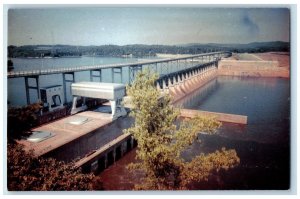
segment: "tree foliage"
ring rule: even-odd
[[[8,109],[8,113],[7,120],[8,123],[7,128],[7,133],[8,141],[10,142],[14,140],[15,139],[20,139],[20,138],[28,136],[30,134],[29,130],[34,126],[36,125],[37,117],[37,116],[39,112],[42,107],[40,103],[36,103],[22,107],[12,107]]]
[[[217,128],[222,124],[212,118],[202,117],[198,116],[189,120],[185,119],[177,127],[179,111],[171,105],[171,98],[167,95],[163,95],[156,89],[155,84],[158,76],[147,71],[138,73],[136,78],[132,85],[127,87],[127,92],[130,97],[133,108],[131,114],[135,119],[135,124],[130,128],[124,131],[131,133],[137,141],[138,145],[136,158],[141,162],[129,165],[129,170],[142,170],[145,175],[142,183],[135,186],[136,189],[153,190],[187,189],[188,184],[194,181],[206,180],[212,172],[216,172],[222,169],[229,169],[240,163],[235,150],[229,150],[223,149],[207,155],[201,154],[193,158],[191,162],[186,162],[181,156],[182,152],[197,139],[199,132],[205,132],[211,134],[215,133]]]
[[[86,46],[57,45],[36,45],[14,46],[8,46],[8,57],[40,57],[42,53],[45,56],[56,56],[60,57],[69,56],[79,56],[83,55],[94,56],[115,56],[119,57],[125,54],[131,54],[137,57],[149,56],[154,56],[158,53],[177,54],[195,54],[211,52],[216,51],[228,51],[241,53],[248,52],[253,52],[251,53],[260,52],[285,51],[288,52],[290,49],[290,42],[282,42],[276,41],[274,42],[258,42],[246,44],[201,44],[195,43],[179,45],[146,45],[140,44],[119,46],[117,45]]]
[[[58,161],[52,158],[34,157],[33,151],[27,152],[23,150],[23,145],[15,143],[15,139],[20,139],[29,135],[30,134],[30,130],[36,123],[38,114],[42,106],[38,103],[27,105],[29,106],[9,108],[8,113],[8,132],[7,159],[7,173],[8,191],[53,191],[76,190],[102,190],[102,184],[100,179],[91,174],[82,174],[80,168],[76,168],[73,162],[67,164],[61,161]]]
[[[92,174],[82,174],[80,168],[76,168],[73,163],[65,164],[64,162],[58,161],[52,158],[48,158],[38,157],[33,156],[32,152],[28,153],[24,151],[22,145],[18,144],[8,144],[7,169],[7,181],[9,191],[50,191],[83,190],[89,190],[102,189],[101,184],[96,186],[93,185],[93,181],[96,177]]]

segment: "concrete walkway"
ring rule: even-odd
[[[48,152],[68,143],[78,138],[98,129],[107,125],[111,123],[112,119],[110,118],[110,114],[101,113],[97,112],[88,111],[80,113],[64,118],[41,126],[36,128],[32,129],[32,131],[46,131],[50,132],[54,134],[54,136],[47,139],[43,141],[35,143],[36,142],[32,142],[25,140],[18,141],[25,146],[25,150],[29,151],[30,150],[34,150],[34,154],[38,156],[45,154]],[[88,121],[80,125],[72,124],[68,123],[73,119],[79,118],[77,116],[87,117]]]

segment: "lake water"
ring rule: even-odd
[[[248,124],[244,125],[224,123],[215,135],[199,135],[199,139],[203,142],[196,142],[185,151],[182,155],[186,160],[191,160],[196,154],[213,152],[224,147],[228,149],[235,149],[241,161],[239,166],[233,169],[213,175],[208,182],[194,183],[190,185],[189,189],[200,190],[279,190],[284,190],[289,188],[290,184],[290,84],[288,79],[272,78],[228,77],[224,76],[220,76],[176,104],[186,108],[220,112],[245,115],[248,115]],[[118,189],[129,190],[133,188],[133,184],[139,181],[138,173],[131,174],[126,170],[126,165],[131,162],[135,162],[135,150],[126,155],[120,160],[99,175],[102,179],[106,189],[114,190]]]

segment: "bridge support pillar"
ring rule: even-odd
[[[112,83],[115,83],[115,74],[120,74],[120,79],[121,83],[120,81],[121,84],[123,82],[122,75],[123,77],[122,72],[122,67],[117,67],[113,68],[110,69],[112,69],[111,73],[112,77]]]
[[[69,72],[65,73],[62,73],[63,78],[63,82],[64,96],[64,103],[65,103],[69,102],[67,100],[67,83],[74,83],[75,81],[75,76],[74,72]],[[70,79],[67,78],[68,75],[72,78]],[[71,92],[71,86],[69,88],[70,90],[70,94]]]
[[[102,73],[101,69],[96,69],[98,70],[91,70],[90,73],[90,81],[93,82],[93,78],[99,78],[99,82],[103,81],[102,80]],[[99,74],[92,73],[95,72]]]
[[[133,66],[129,66],[129,75],[128,73],[129,77],[129,84],[131,84],[134,80],[137,73],[142,70],[142,65],[131,65]]]
[[[31,104],[30,95],[30,89],[36,90],[37,94],[38,102],[40,99],[40,91],[39,80],[39,76],[29,76],[27,77],[28,76],[24,77],[25,79],[25,85],[26,95],[27,105]],[[34,86],[30,86],[29,83],[29,79],[34,79],[36,83],[36,85]]]

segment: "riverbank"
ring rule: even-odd
[[[230,60],[249,61],[277,61],[278,63],[278,67],[283,67],[290,68],[290,53],[288,52],[266,52],[264,53],[236,53],[232,55],[232,57],[226,59],[226,60]]]
[[[269,52],[271,53],[248,54],[248,53],[239,54],[235,54],[228,59],[223,59],[219,62],[218,69],[218,75],[233,76],[261,77],[277,77],[290,78],[290,65],[289,58],[290,60],[289,54],[285,53],[275,53]]]
[[[290,53],[288,52],[270,52],[266,53],[258,53],[254,55],[256,55],[262,59],[266,61],[277,61],[279,63],[278,66],[279,67],[283,67],[290,68]]]

